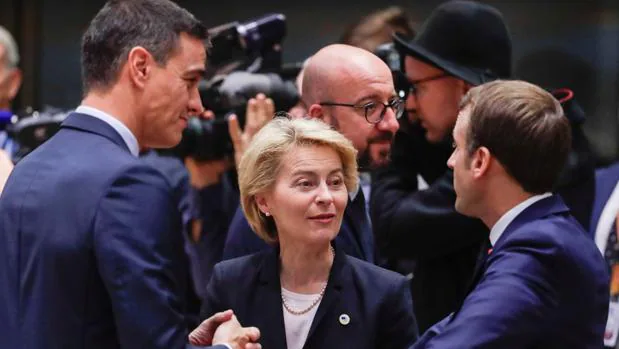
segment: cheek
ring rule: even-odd
[[[338,191],[337,194],[334,194],[334,204],[340,213],[343,212],[348,202],[348,193],[346,189],[345,189]]]

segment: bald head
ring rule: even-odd
[[[389,68],[379,57],[368,51],[357,47],[335,43],[320,50],[310,58],[304,72],[301,91],[303,101],[309,105],[332,99],[335,93],[362,87],[364,83],[369,82],[377,78],[392,82],[392,76]]]

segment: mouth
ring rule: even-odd
[[[315,216],[309,217],[310,220],[322,223],[330,223],[335,218],[335,214],[330,213],[326,213],[324,214],[320,214]]]

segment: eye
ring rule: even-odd
[[[371,114],[375,111],[376,111],[377,107],[377,103],[371,102],[364,105],[363,104],[363,109],[364,109],[366,114],[370,115]]]
[[[308,189],[313,187],[314,185],[314,183],[312,181],[308,180],[301,180],[297,182],[297,186],[302,188],[303,189]]]
[[[199,80],[199,78],[184,78],[185,81],[189,87],[192,87],[198,84]]]
[[[330,185],[336,187],[340,187],[344,182],[342,177],[338,176],[333,178],[330,181]]]

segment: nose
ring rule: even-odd
[[[395,112],[392,107],[388,107],[385,111],[384,118],[375,126],[381,131],[385,131],[394,134],[398,131],[399,127],[399,123],[396,117]]]
[[[449,168],[453,170],[454,169],[455,161],[455,155],[456,149],[454,149],[451,154],[448,160],[447,161],[447,165]]]
[[[411,122],[417,121],[410,118],[416,118],[417,111],[418,107],[418,103],[416,95],[411,91],[410,90],[405,101],[405,107],[407,116]]]
[[[198,115],[202,114],[204,110],[198,89],[197,87],[193,89],[192,89],[190,93],[188,104],[188,109],[189,115]]]
[[[316,199],[317,204],[326,205],[330,205],[333,201],[333,196],[326,182],[323,182],[318,188],[317,190]]]

